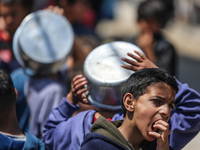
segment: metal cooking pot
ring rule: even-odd
[[[127,57],[127,53],[129,52],[134,53],[134,49],[145,55],[141,49],[135,45],[127,42],[117,41],[118,42],[113,42],[104,44],[96,48],[86,57],[83,68],[84,70],[85,75],[88,80],[90,85],[90,89],[86,94],[89,101],[89,102],[97,108],[102,108],[110,110],[120,110],[121,108],[121,87],[120,85],[129,78],[129,76],[134,72],[124,69],[119,65],[125,62],[122,62],[121,57]]]
[[[74,37],[73,30],[70,24],[66,18],[53,12],[46,10],[41,10],[34,12],[25,17],[21,24],[16,31],[14,36],[13,43],[13,48],[14,54],[17,60],[21,65],[27,73],[27,70],[31,71],[33,75],[38,74],[43,75],[57,72],[61,66],[66,60],[70,53],[73,45]]]

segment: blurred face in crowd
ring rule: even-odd
[[[143,32],[148,32],[157,33],[159,31],[160,27],[160,26],[157,20],[155,19],[143,20],[145,19],[140,19],[138,22],[139,27],[142,33]]]
[[[83,18],[86,10],[88,6],[86,2],[84,1],[86,0],[78,0],[71,4],[68,3],[67,0],[61,0],[60,2],[60,6],[64,9],[64,13],[65,17],[69,20],[69,22],[73,24],[74,23],[82,21]]]
[[[29,12],[27,8],[25,8],[19,3],[15,3],[10,5],[6,5],[1,2],[0,3],[0,14],[2,17],[5,24],[5,29],[8,33],[11,36],[9,37],[13,37],[14,34],[16,30],[26,15],[28,15]]]

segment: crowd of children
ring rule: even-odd
[[[117,111],[106,109],[97,108],[90,104],[85,93],[91,88],[86,86],[89,80],[84,77],[83,64],[88,54],[97,46],[104,44],[93,28],[100,17],[102,7],[107,4],[114,4],[114,2],[105,0],[101,1],[79,0],[51,0],[44,1],[40,7],[34,0],[0,0],[0,112],[0,149],[63,149],[76,150],[80,149],[84,150],[93,149],[128,149],[136,150],[143,149],[172,150],[177,150],[181,149],[198,134],[200,127],[200,94],[194,90],[178,81],[176,74],[177,55],[174,47],[162,35],[161,30],[169,16],[166,4],[161,0],[146,0],[140,3],[138,7],[138,24],[141,30],[138,36],[128,40],[141,48],[145,55],[135,51],[121,58],[122,62],[121,67],[134,72],[122,85],[121,98],[121,110]],[[13,39],[15,32],[25,17],[33,11],[49,6],[50,4],[54,5],[47,8],[47,9],[65,17],[70,23],[73,29],[75,38],[73,42],[72,52],[64,65],[54,74],[29,76],[24,73],[23,69],[17,61],[13,52]],[[98,8],[95,13],[94,8]],[[86,110],[81,109],[85,106]]]

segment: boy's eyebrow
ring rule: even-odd
[[[163,100],[166,100],[164,97],[158,96],[152,96]],[[175,100],[174,100],[170,103],[175,104]]]
[[[152,96],[154,97],[165,100],[165,98],[160,96]]]

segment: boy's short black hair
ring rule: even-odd
[[[11,79],[10,75],[6,72],[2,70],[0,70],[0,106],[3,107],[8,107],[13,104],[15,104],[16,100],[16,95],[15,90],[12,79]]]
[[[144,1],[139,4],[138,11],[137,10],[138,14],[138,20],[144,20],[149,21],[151,19],[156,19],[161,26],[162,28],[166,23],[166,21],[167,9],[164,3],[164,2],[161,1],[163,0],[146,0]]]
[[[24,8],[27,8],[31,10],[32,9],[34,0],[0,0],[0,2],[1,2],[5,5],[11,5],[16,3],[20,3]]]
[[[147,88],[151,85],[156,83],[163,82],[170,86],[171,87],[176,91],[177,94],[178,90],[178,87],[175,78],[165,71],[161,69],[157,68],[150,68],[146,69],[142,69],[132,74],[127,81],[122,84],[122,110],[125,117],[126,111],[126,110],[123,103],[123,98],[127,92],[132,94],[134,98],[138,99],[139,97],[147,92]]]

